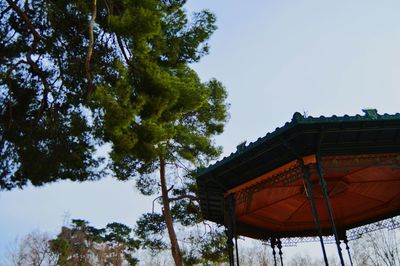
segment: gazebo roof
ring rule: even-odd
[[[311,170],[315,169],[315,154],[319,152],[326,172],[329,192],[334,199],[332,204],[342,209],[344,200],[348,200],[357,193],[375,193],[374,195],[366,194],[356,204],[361,204],[366,196],[377,197],[376,202],[369,203],[371,208],[379,202],[385,204],[381,194],[391,187],[400,185],[400,171],[392,173],[395,183],[384,186],[376,185],[378,174],[384,164],[387,170],[400,165],[400,114],[388,115],[388,114],[379,115],[375,109],[364,110],[365,115],[321,117],[316,118],[295,113],[290,122],[252,143],[239,145],[236,152],[209,167],[198,172],[197,181],[199,189],[201,208],[204,218],[222,224],[226,224],[226,197],[230,194],[234,194],[237,200],[236,212],[238,216],[238,230],[240,234],[256,237],[261,233],[277,232],[286,237],[313,235],[315,231],[314,227],[307,225],[309,219],[305,217],[310,212],[301,201],[306,200],[307,196],[302,188],[304,184],[296,175],[299,166],[295,164],[301,158]],[[351,210],[341,212],[337,210],[337,215],[344,222],[338,221],[339,228],[345,229],[399,214],[398,198],[394,206],[388,210],[371,212],[366,216],[348,217]],[[355,185],[354,180],[358,178],[354,173],[369,168],[364,172],[367,183],[375,184],[375,188]],[[316,187],[317,208],[322,215],[322,228],[329,234],[328,223],[324,224],[323,202],[318,203],[318,187]],[[392,189],[389,200],[400,196],[400,186]],[[313,182],[317,185],[317,179],[314,173]],[[339,193],[341,197],[334,198]],[[274,200],[271,195],[277,195]],[[305,226],[290,226],[302,224]],[[271,202],[277,202],[274,206]],[[292,208],[293,213],[289,213]]]

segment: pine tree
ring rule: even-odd
[[[26,185],[28,181],[37,186],[63,179],[77,180],[81,181],[98,179],[103,175],[99,167],[103,160],[94,156],[96,145],[102,144],[102,140],[96,137],[91,117],[96,110],[90,108],[91,83],[96,86],[103,83],[110,84],[116,78],[115,63],[120,57],[112,43],[112,35],[100,29],[94,42],[90,42],[89,32],[90,2],[84,1],[18,1],[8,0],[0,2],[0,155],[0,189],[10,189]],[[97,17],[97,21],[107,20],[108,15],[101,10]],[[86,69],[86,62],[90,62],[90,69]],[[94,77],[91,82],[87,77],[89,74]]]
[[[174,202],[186,197],[194,198],[196,194],[180,195],[175,199],[170,196],[182,188],[172,186],[176,179],[172,172],[168,172],[168,166],[184,163],[198,166],[220,155],[220,148],[215,146],[212,140],[213,136],[222,132],[227,116],[226,92],[221,83],[216,80],[203,83],[188,64],[198,61],[208,50],[208,46],[204,43],[215,29],[215,16],[207,11],[199,12],[190,22],[183,9],[184,1],[170,1],[162,5],[162,15],[159,26],[160,31],[142,41],[136,37],[136,42],[127,35],[121,36],[121,43],[132,44],[132,57],[126,59],[127,70],[123,73],[119,87],[103,87],[96,92],[99,107],[103,105],[104,137],[113,143],[113,149],[111,154],[113,170],[122,180],[138,175],[137,183],[140,190],[145,194],[159,193],[163,210],[161,217],[169,236],[172,255],[176,265],[182,265],[182,254],[174,227],[175,218],[171,207],[179,206]],[[118,29],[123,33],[135,26],[118,19]],[[174,209],[176,215],[185,215],[185,210]],[[121,123],[115,123],[115,117],[121,120]],[[135,49],[138,49],[144,53],[134,53]],[[126,115],[126,110],[136,110]],[[148,216],[143,222],[145,229]],[[153,178],[157,172],[158,178]]]
[[[132,237],[133,233],[131,228],[123,224],[115,223],[108,224],[105,228],[97,228],[90,226],[88,222],[83,220],[73,219],[70,226],[63,226],[56,238],[49,241],[50,250],[57,259],[57,265],[127,265],[137,265],[138,259],[133,256],[139,246],[139,242]]]
[[[5,189],[24,186],[28,182],[38,185],[63,179],[84,181],[97,179],[103,176],[103,159],[95,156],[96,147],[105,143],[112,143],[109,166],[119,180],[136,178],[139,189],[146,194],[161,193],[164,223],[170,237],[172,254],[177,265],[182,265],[182,255],[174,228],[174,220],[183,215],[178,207],[187,204],[182,193],[184,187],[172,187],[175,177],[169,166],[179,164],[189,165],[189,170],[217,157],[221,150],[213,142],[213,136],[220,134],[227,119],[226,90],[218,80],[202,82],[190,65],[208,53],[207,41],[216,28],[214,15],[205,10],[188,17],[184,9],[185,0],[104,0],[46,1],[32,0],[16,2],[7,0],[0,2],[0,188]],[[189,199],[195,197],[195,188],[187,195]],[[153,181],[154,173],[158,173],[157,182]]]

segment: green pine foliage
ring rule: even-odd
[[[36,186],[64,179],[83,181],[98,179],[103,175],[99,168],[103,160],[94,156],[96,145],[102,141],[95,136],[88,97],[89,91],[84,72],[84,64],[88,46],[88,8],[85,1],[14,1],[8,0],[0,2],[0,156],[0,189],[9,189],[24,186],[29,182]],[[115,63],[119,58],[117,51],[112,47],[111,34],[97,35],[93,56],[92,71],[96,78],[96,84],[109,83],[116,79]]]
[[[158,195],[160,191],[160,179],[155,176],[156,170],[166,169],[166,183],[168,187],[169,203],[174,224],[194,227],[203,222],[200,216],[195,183],[190,171],[218,157],[222,149],[214,144],[213,137],[222,132],[228,117],[227,93],[223,85],[215,79],[203,83],[190,65],[199,61],[209,50],[207,41],[216,28],[214,15],[205,9],[189,17],[184,7],[186,0],[78,0],[70,1],[36,0],[18,1],[8,0],[0,2],[0,189],[11,189],[24,186],[29,183],[37,186],[60,180],[86,181],[101,178],[108,169],[120,180],[135,179],[139,190],[145,195]],[[142,239],[143,246],[155,249],[167,248],[164,236],[166,227],[165,215],[153,213],[139,219],[136,232]],[[211,244],[205,250],[211,259],[214,253],[223,256],[222,231],[209,239]],[[107,143],[112,144],[108,163],[95,154],[98,147]],[[189,252],[181,251],[185,260],[198,260],[202,251]],[[148,238],[148,231],[163,238]],[[184,238],[195,241],[191,235]]]
[[[97,1],[97,13],[94,30],[95,39],[91,67],[94,89],[90,89],[85,73],[85,60],[89,43],[88,24],[92,14],[90,1],[37,1],[17,2],[16,6],[26,17],[20,16],[18,12],[10,6],[11,0],[0,3],[1,16],[0,21],[0,135],[0,188],[7,189],[24,186],[29,180],[34,186],[63,179],[84,181],[101,177],[100,167],[102,160],[93,156],[96,146],[109,141],[114,145],[111,155],[113,168],[120,179],[127,179],[137,171],[143,173],[155,170],[153,162],[160,152],[172,157],[176,155],[195,162],[202,155],[215,158],[220,150],[214,146],[209,137],[221,133],[226,119],[226,92],[221,83],[215,80],[203,83],[188,64],[196,62],[208,52],[207,40],[215,29],[215,16],[208,11],[199,12],[189,19],[183,8],[185,1],[127,0],[111,0]]]

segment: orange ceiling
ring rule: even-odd
[[[322,157],[322,164],[335,221],[337,227],[347,229],[353,226],[371,222],[400,211],[400,154],[370,154],[368,155],[338,156]],[[243,228],[247,226],[267,231],[282,232],[282,237],[290,236],[291,232],[306,232],[315,231],[316,227],[312,213],[308,196],[306,190],[300,165],[297,161],[293,161],[229,191],[225,195],[234,194],[236,199],[236,215],[239,233],[254,237],[254,231],[250,234]],[[315,201],[322,229],[329,231],[331,227],[320,184],[318,172],[316,166],[315,156],[304,157],[304,162],[310,171]]]

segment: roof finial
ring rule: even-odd
[[[246,145],[247,141],[244,141],[238,145],[237,144],[237,148],[236,146],[238,152],[239,152],[243,151],[246,147]]]
[[[295,112],[293,115],[292,119],[292,123],[293,121],[297,122],[304,118],[303,115],[299,112]]]
[[[367,117],[368,117],[372,119],[376,119],[378,118],[378,114],[377,109],[373,108],[365,108],[361,110],[365,113],[366,118]]]

